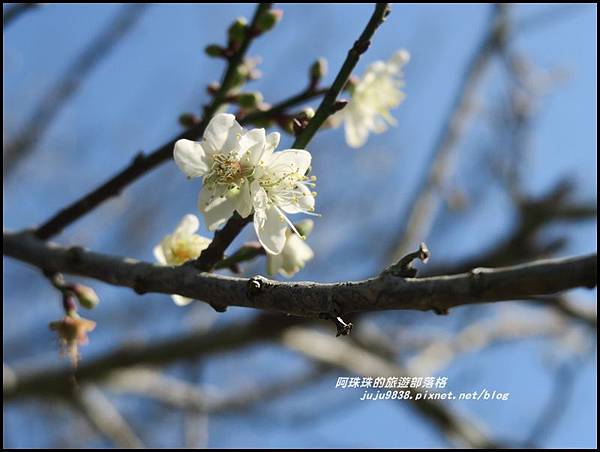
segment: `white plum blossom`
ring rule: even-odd
[[[279,134],[275,134],[272,144],[266,148],[256,168],[251,188],[251,196],[254,209],[254,227],[260,242],[267,253],[274,254],[281,253],[286,242],[286,232],[289,225],[296,234],[300,235],[285,214],[304,213],[310,213],[314,212],[316,192],[311,191],[310,187],[315,185],[316,177],[306,175],[310,167],[311,161],[311,154],[305,150],[290,149],[277,152],[273,152],[279,141]]]
[[[298,230],[303,235],[304,239],[300,237],[289,229],[286,230],[286,241],[281,253],[276,255],[271,254],[267,254],[267,271],[270,276],[279,273],[284,276],[288,277],[292,276],[303,268],[307,261],[311,260],[314,256],[312,249],[306,244],[304,240],[309,234],[312,229],[313,223],[309,218],[300,222],[296,225]]]
[[[159,264],[169,266],[178,266],[190,260],[198,258],[202,252],[209,246],[211,240],[196,233],[199,228],[199,220],[194,214],[187,214],[183,218],[173,233],[165,236],[161,242],[153,249],[153,253]],[[188,304],[193,300],[182,296],[174,294],[172,298],[175,303],[181,306]]]
[[[304,150],[291,149],[275,152],[281,136],[276,132],[266,135],[264,129],[244,130],[235,120],[234,115],[222,113],[213,117],[206,129],[201,143],[181,139],[175,143],[174,157],[177,164],[188,177],[203,177],[203,185],[199,198],[199,209],[203,214],[209,230],[216,230],[236,211],[244,219],[254,212],[254,227],[260,242],[267,252],[273,254],[280,254],[286,242],[285,233],[288,225],[295,230],[285,214],[314,212],[315,194],[310,190],[316,178],[307,176],[311,161],[311,154]]]
[[[189,178],[203,177],[203,186],[199,196],[198,204],[199,210],[203,213],[208,229],[212,231],[217,229],[227,221],[236,210],[242,217],[250,216],[252,209],[248,176],[252,175],[255,167],[266,146],[266,138],[264,129],[256,129],[246,132],[235,119],[235,115],[220,113],[213,117],[207,126],[201,143],[183,139],[176,141],[174,152],[174,160],[179,167]]]
[[[348,145],[354,148],[361,147],[367,140],[369,132],[380,133],[386,131],[389,125],[395,125],[397,121],[390,115],[390,110],[398,106],[403,101],[405,94],[400,90],[404,85],[402,68],[410,60],[410,53],[403,49],[397,52],[387,61],[377,61],[371,64],[355,85],[350,89],[351,99],[345,108],[333,115],[330,119],[330,124],[336,128],[343,122],[345,126],[345,137]]]

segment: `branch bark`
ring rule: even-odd
[[[512,300],[551,294],[578,287],[595,287],[597,283],[597,254],[577,257],[544,260],[503,268],[479,268],[457,275],[422,278],[403,278],[384,271],[378,276],[366,280],[335,283],[293,282],[280,282],[257,276],[249,279],[204,273],[200,273],[191,266],[165,267],[125,258],[110,256],[85,250],[80,247],[66,248],[40,241],[30,233],[5,233],[3,235],[3,253],[48,271],[68,273],[93,278],[115,285],[129,287],[141,294],[149,292],[181,295],[221,306],[239,306],[312,318],[322,318],[323,313],[335,316],[355,312],[390,310],[433,310],[437,313],[446,313],[450,308],[468,304]]]

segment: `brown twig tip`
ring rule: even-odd
[[[406,277],[416,277],[418,270],[412,266],[413,260],[418,259],[425,263],[427,263],[431,254],[427,246],[424,242],[421,242],[418,250],[408,254],[401,258],[397,263],[392,265],[385,270],[384,273],[392,274],[393,276]]]

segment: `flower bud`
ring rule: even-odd
[[[254,120],[253,123],[256,127],[263,128],[269,128],[273,126],[273,122],[274,122],[272,118],[261,118]]]
[[[238,17],[232,24],[228,29],[228,33],[229,47],[239,47],[243,41],[246,35],[247,25],[247,20],[243,17]]]
[[[97,306],[99,302],[99,298],[93,289],[87,286],[80,284],[74,284],[72,289],[79,302],[80,306],[86,309],[92,309]]]
[[[178,120],[179,124],[187,128],[189,128],[195,125],[199,122],[199,118],[195,115],[191,113],[184,113],[179,116]]]
[[[324,58],[320,58],[312,64],[310,68],[310,73],[311,83],[314,83],[315,86],[327,73],[328,69],[327,60]]]
[[[256,27],[260,34],[266,32],[270,30],[281,20],[283,15],[283,11],[279,9],[273,9],[267,11],[261,15],[258,19]]]
[[[214,95],[218,92],[220,88],[220,84],[217,82],[212,82],[207,85],[207,91],[210,95]]]
[[[283,116],[276,119],[277,123],[285,132],[290,134],[294,134],[294,120],[295,118],[287,116]]]
[[[223,57],[225,52],[224,48],[220,46],[215,44],[211,44],[211,45],[206,46],[204,50],[207,55],[211,57]]]
[[[308,237],[312,231],[314,224],[314,222],[310,219],[306,219],[294,224],[294,226],[297,230],[303,237],[304,238]]]
[[[315,116],[315,112],[313,108],[309,107],[306,107],[298,116],[304,119],[310,119],[314,117]]]
[[[240,93],[242,94],[237,95],[237,102],[239,106],[245,109],[253,109],[262,103],[263,97],[261,93],[256,91],[257,92]]]

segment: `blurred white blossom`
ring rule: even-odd
[[[376,61],[369,66],[362,77],[350,88],[351,98],[347,106],[330,118],[330,123],[333,127],[337,127],[343,122],[345,126],[345,135],[348,145],[354,148],[361,147],[367,140],[369,132],[380,133],[386,131],[389,125],[395,125],[397,121],[390,115],[390,110],[398,106],[403,100],[405,96],[401,89],[404,85],[402,68],[410,60],[410,53],[403,49],[397,52],[387,61]]]
[[[211,240],[195,233],[199,228],[199,220],[195,215],[187,214],[183,218],[173,233],[164,237],[163,239],[153,250],[154,255],[159,264],[163,265],[174,266],[180,265],[190,260],[198,258],[202,252],[209,246]],[[174,294],[172,298],[175,303],[181,306],[188,304],[193,300],[182,296]]]
[[[276,255],[271,254],[267,254],[267,271],[269,275],[273,275],[277,273],[287,277],[291,277],[305,266],[306,262],[312,259],[315,256],[312,250],[305,242],[306,237],[310,234],[313,226],[313,220],[307,219],[296,224],[297,229],[302,235],[303,239],[289,229],[286,230],[286,241],[281,253]]]

